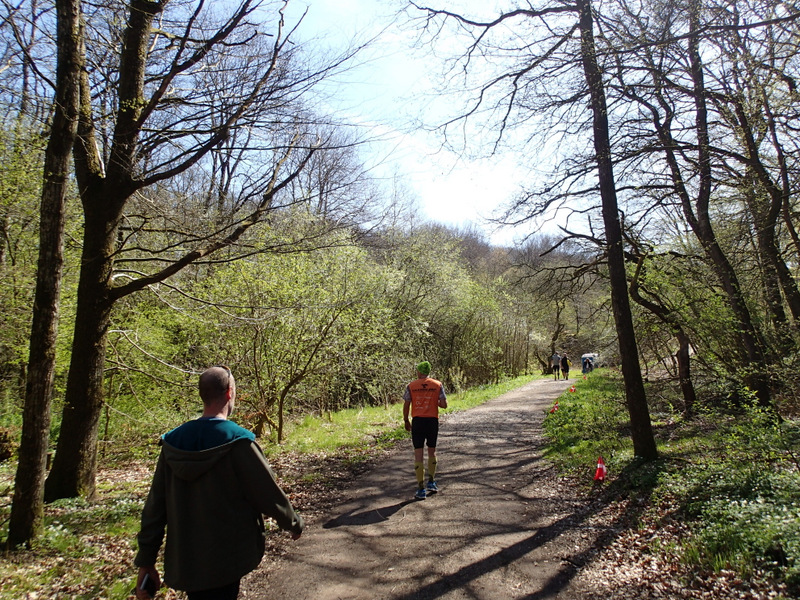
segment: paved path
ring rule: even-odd
[[[323,600],[500,599],[577,598],[577,590],[568,590],[577,567],[585,563],[602,528],[591,524],[586,498],[580,498],[573,487],[563,482],[542,456],[541,422],[555,398],[573,383],[542,378],[469,411],[452,414],[442,418],[438,448],[440,493],[420,502],[412,500],[415,484],[411,444],[391,454],[342,492],[342,501],[330,514],[309,527],[298,542],[288,542],[287,556],[265,565],[246,579],[241,597],[250,600]]]

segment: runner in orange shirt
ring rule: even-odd
[[[433,494],[439,492],[435,477],[437,464],[436,449],[438,434],[438,408],[447,408],[446,395],[442,383],[429,377],[431,366],[427,360],[416,365],[417,379],[407,385],[404,395],[403,417],[406,430],[411,432],[414,451],[414,466],[418,487],[415,498],[421,500],[425,499],[428,494]],[[428,482],[426,487],[424,480],[423,450],[426,443],[428,448]],[[411,412],[412,420],[408,420]]]

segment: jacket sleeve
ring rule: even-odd
[[[248,441],[237,442],[233,450],[236,454],[235,464],[248,501],[254,508],[275,521],[280,528],[298,534],[304,530],[304,522],[301,516],[295,511],[286,495],[276,482],[276,478],[261,449],[256,442]]]
[[[142,512],[140,531],[137,536],[138,551],[134,560],[134,565],[147,567],[155,565],[159,550],[163,540],[166,524],[166,504],[164,478],[164,458],[162,453],[159,457],[150,490]]]

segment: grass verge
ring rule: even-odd
[[[635,495],[648,506],[634,525],[643,531],[655,532],[646,546],[652,554],[668,554],[682,565],[685,586],[712,573],[740,581],[758,580],[774,591],[773,598],[800,597],[800,428],[796,421],[777,419],[775,414],[754,404],[733,406],[721,404],[706,408],[688,421],[664,403],[665,408],[651,407],[653,424],[660,455],[657,461],[642,463],[633,456],[621,377],[606,371],[590,375],[558,399],[558,409],[548,414],[544,425],[549,441],[547,455],[564,470],[580,475],[580,481],[589,482],[598,456],[603,456],[610,475],[606,492],[620,497]]]

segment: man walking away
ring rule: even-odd
[[[234,409],[236,390],[234,379],[228,367],[218,366],[203,371],[199,380],[199,393],[203,403],[203,415],[163,435],[160,442],[162,447],[149,493],[142,514],[141,529],[137,537],[138,552],[133,563],[139,567],[135,596],[140,600],[150,599],[162,584],[155,563],[166,531],[164,558],[164,580],[169,587],[186,591],[190,600],[235,600],[239,592],[240,579],[259,565],[265,549],[264,514],[273,519],[279,527],[292,533],[292,539],[299,539],[305,524],[276,482],[274,475],[252,433],[228,420]]]
[[[559,380],[559,373],[561,361],[560,355],[556,351],[551,358],[551,366],[554,376],[554,380]]]
[[[439,429],[438,410],[447,408],[446,396],[442,383],[429,377],[431,366],[429,362],[425,361],[416,365],[417,379],[408,384],[405,389],[403,413],[405,429],[411,432],[414,451],[414,467],[418,486],[415,498],[423,501],[427,495],[439,492],[435,478],[437,466],[436,448]],[[424,468],[423,461],[425,443],[428,448],[428,482],[426,487],[424,483]],[[413,418],[409,422],[409,411]]]

